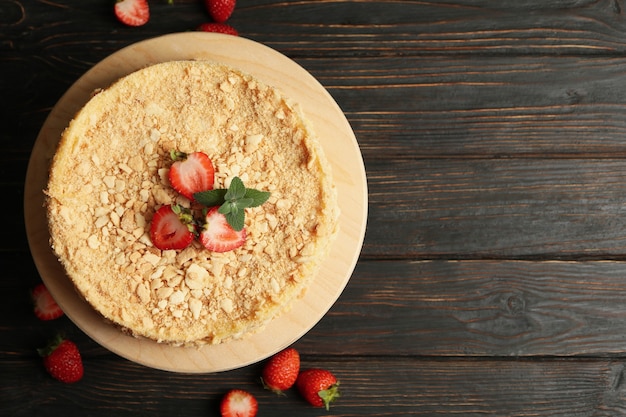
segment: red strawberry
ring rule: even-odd
[[[202,191],[212,190],[214,186],[214,168],[212,163],[208,156],[201,152],[196,152],[189,154],[172,150],[171,155],[175,161],[170,168],[168,175],[170,183],[175,190],[192,201],[193,199],[193,194]]]
[[[205,0],[205,6],[210,15],[216,23],[224,23],[229,19],[233,12],[236,4],[236,0]]]
[[[228,223],[225,216],[218,212],[219,207],[212,207],[207,212],[205,219],[205,223],[201,226],[200,237],[201,243],[208,249],[215,252],[226,252],[237,248],[243,245],[246,239],[246,232],[244,228],[239,231],[235,231]]]
[[[154,215],[151,223],[150,232],[151,241],[157,248],[162,250],[177,249],[183,249],[191,244],[195,236],[195,225],[193,221],[193,216],[189,210],[178,205],[167,205],[160,208]]]
[[[44,367],[51,376],[60,381],[66,383],[73,383],[79,381],[83,376],[84,371],[81,356],[77,347],[74,343],[59,336],[58,336],[45,348],[37,350],[43,358]]]
[[[221,417],[252,417],[256,416],[258,409],[258,405],[257,401],[253,395],[246,391],[238,389],[233,389],[226,393],[221,402],[220,407]]]
[[[34,312],[37,317],[42,320],[53,320],[63,315],[63,312],[51,295],[49,291],[45,285],[41,283],[34,288],[31,293],[31,297],[34,304]]]
[[[228,34],[229,35],[238,36],[238,31],[233,27],[227,24],[223,23],[204,23],[197,27],[198,32],[199,31]]]
[[[294,385],[298,376],[300,368],[300,357],[298,351],[293,348],[287,348],[276,354],[267,362],[262,371],[262,381],[264,386],[274,392],[280,394]]]
[[[320,407],[325,406],[328,411],[331,402],[335,401],[340,396],[339,387],[339,383],[335,377],[330,371],[323,369],[309,369],[300,373],[296,382],[296,386],[301,394],[307,402],[316,407]]]
[[[147,0],[116,0],[114,7],[114,13],[119,21],[128,26],[141,26],[147,23],[150,17],[149,8]]]

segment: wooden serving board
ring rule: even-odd
[[[319,82],[295,62],[274,50],[258,43],[239,37],[199,32],[165,35],[164,36],[136,43],[113,54],[96,65],[79,79],[62,97],[47,118],[34,145],[26,176],[24,209],[27,234],[32,255],[41,277],[68,317],[81,329],[98,343],[121,356],[146,366],[175,372],[200,373],[224,371],[244,366],[264,359],[296,341],[314,326],[335,302],[347,284],[356,264],[364,238],[367,216],[367,184],[362,157],[354,134],[341,109]],[[240,340],[197,348],[175,347],[127,335],[106,321],[79,296],[50,248],[43,192],[47,184],[49,164],[64,128],[97,88],[105,88],[119,78],[143,67],[161,62],[186,59],[209,59],[240,69],[275,87],[300,104],[306,116],[312,123],[333,169],[341,211],[340,232],[329,257],[304,297],[296,301],[290,311],[276,318],[262,331]]]

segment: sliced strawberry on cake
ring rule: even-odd
[[[202,244],[211,251],[218,252],[226,252],[240,247],[245,243],[246,237],[246,232],[243,228],[238,231],[234,230],[232,226],[227,222],[226,216],[218,211],[219,207],[213,207],[208,210],[205,216],[204,223],[201,227],[199,238]]]
[[[151,223],[150,232],[151,241],[157,248],[162,250],[177,249],[183,249],[190,245],[194,239],[196,231],[195,223],[192,214],[189,210],[178,205],[168,205],[160,208],[154,215]]]
[[[208,156],[201,152],[194,152],[189,154],[173,150],[170,157],[175,161],[170,168],[168,176],[171,186],[179,193],[186,197],[190,200],[194,199],[194,193],[200,192],[213,189],[214,185],[214,168],[212,162]]]

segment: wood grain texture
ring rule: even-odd
[[[562,159],[417,159],[405,160],[366,161],[369,183],[370,202],[369,223],[380,227],[368,230],[362,256],[380,258],[398,257],[464,259],[470,258],[557,259],[601,258],[622,259],[624,252],[624,213],[626,193],[624,160]]]
[[[343,396],[329,412],[308,407],[296,392],[289,391],[286,397],[279,397],[263,389],[257,381],[249,379],[248,375],[258,372],[259,368],[230,372],[219,377],[169,374],[111,360],[92,361],[91,373],[85,375],[84,382],[70,391],[48,381],[42,375],[38,381],[43,390],[29,391],[31,384],[23,379],[11,378],[1,398],[18,397],[23,403],[18,407],[15,403],[4,410],[14,417],[35,415],[43,417],[57,415],[62,412],[77,415],[93,413],[93,404],[97,402],[101,415],[178,415],[182,403],[186,416],[218,415],[219,399],[234,383],[250,391],[259,401],[259,417],[283,415],[314,416],[324,415],[353,417],[365,416],[478,416],[491,415],[524,416],[528,415],[573,417],[621,415],[625,410],[624,361],[592,360],[564,360],[553,363],[547,372],[545,362],[538,361],[449,360],[393,359],[382,361],[375,358],[363,358],[357,368],[351,361],[326,360],[323,364],[334,369],[340,379]],[[14,361],[11,375],[37,371],[29,361]],[[320,363],[313,358],[303,357],[304,366],[316,366]],[[132,381],[142,380],[141,385]],[[118,378],[123,372],[126,378]]]
[[[404,57],[384,59],[335,59],[336,67],[318,58],[301,61],[330,91],[350,119],[366,159],[403,158],[479,158],[490,157],[533,158],[623,157],[625,141],[624,73],[626,62],[621,58],[597,58],[582,60],[572,57],[524,57],[515,61],[504,57],[439,57],[433,58]],[[393,72],[396,76],[386,77],[387,72]],[[355,68],[347,71],[335,68]]]
[[[324,366],[335,370],[343,382],[345,395],[330,412],[308,408],[294,392],[285,399],[271,396],[256,385],[260,364],[214,375],[179,375],[149,369],[117,357],[87,337],[66,318],[50,323],[38,322],[31,313],[27,292],[39,279],[26,243],[21,211],[26,164],[40,127],[59,97],[93,65],[124,46],[163,34],[190,30],[208,18],[197,0],[151,1],[152,21],[140,29],[117,24],[106,2],[8,0],[0,3],[0,90],[6,99],[0,101],[0,189],[3,195],[2,219],[11,219],[0,242],[0,292],[0,414],[23,416],[83,415],[216,415],[220,393],[234,386],[250,388],[261,400],[260,416],[359,415],[616,417],[626,415],[624,392],[625,318],[624,182],[625,144],[626,4],[621,0],[455,0],[443,2],[367,0],[240,1],[230,22],[244,36],[267,45],[297,61],[324,85],[345,113],[359,142],[368,174],[370,213],[363,252],[348,287],[327,315],[296,344],[307,366]],[[79,342],[88,370],[84,381],[72,387],[60,385],[46,376],[33,350],[59,329]]]
[[[309,352],[320,354],[347,351],[357,355],[375,355],[381,351],[398,356],[494,357],[589,356],[609,357],[614,354],[621,354],[626,344],[626,308],[621,305],[626,296],[626,264],[621,262],[431,261],[408,262],[400,261],[362,261],[357,268],[351,284],[334,307],[300,344]]]

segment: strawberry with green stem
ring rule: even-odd
[[[214,167],[212,162],[208,156],[204,153],[200,152],[187,153],[174,150],[169,154],[174,161],[168,173],[168,178],[172,187],[179,193],[190,200],[194,200],[194,193],[210,190],[214,189]]]
[[[163,206],[157,210],[153,216],[150,227],[150,238],[155,247],[162,250],[179,249],[183,249],[189,246],[196,236],[196,225],[190,210],[179,205],[174,204]]]
[[[55,339],[50,342],[46,348],[38,349],[38,353],[42,356],[45,369],[53,378],[65,383],[74,383],[82,379],[84,373],[84,369],[80,352],[76,344],[73,342],[57,335]]]
[[[325,407],[328,411],[330,404],[340,397],[339,382],[331,372],[325,369],[314,368],[305,370],[300,373],[296,382],[296,386],[301,394],[308,403],[315,407]]]

